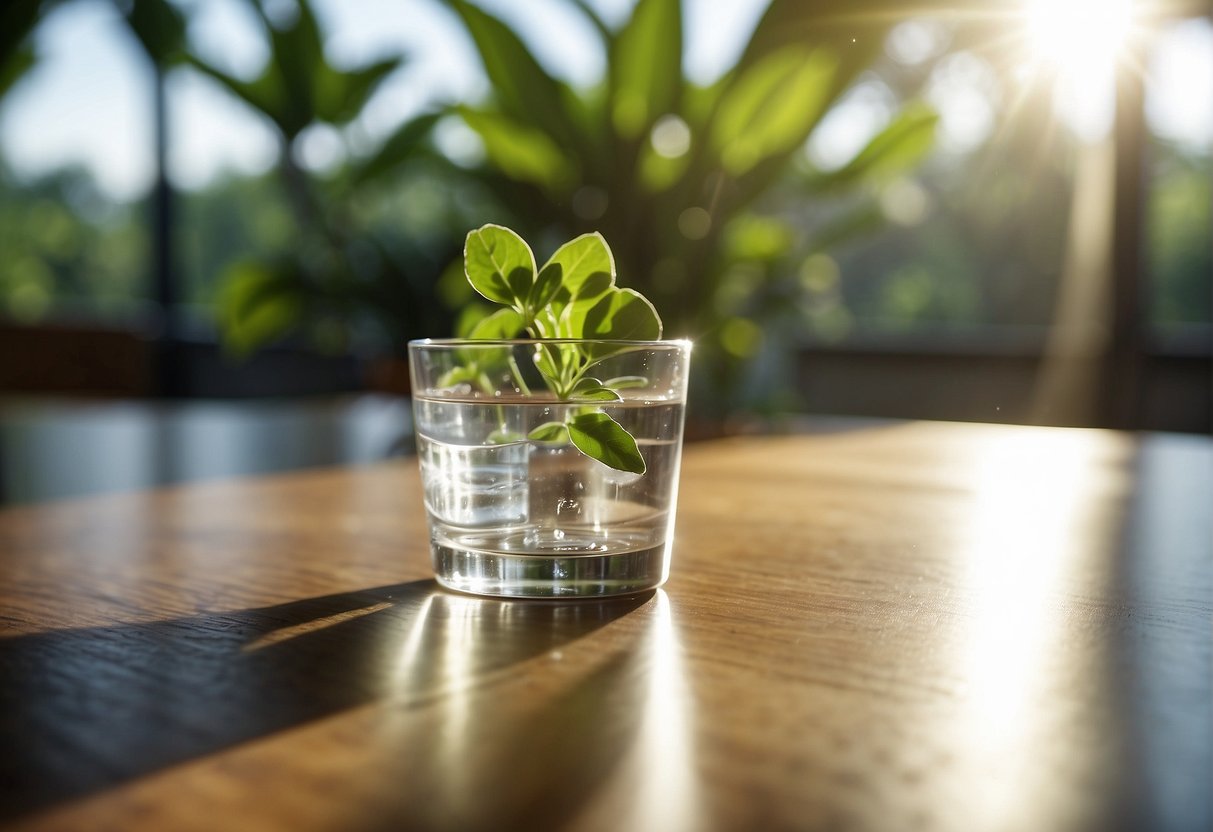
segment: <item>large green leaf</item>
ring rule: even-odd
[[[743,72],[725,92],[712,125],[712,144],[725,170],[735,176],[745,174],[769,157],[792,151],[804,142],[825,111],[838,61],[835,50],[825,47],[812,49],[792,45],[763,58]]]
[[[300,286],[289,268],[249,262],[240,262],[229,268],[222,280],[217,304],[219,321],[224,335],[224,343],[234,354],[243,356],[294,328],[300,321],[303,309],[298,290]]]
[[[560,190],[572,180],[574,173],[572,166],[558,145],[545,132],[501,114],[460,106],[457,110],[468,126],[480,136],[490,161],[508,176],[519,181],[538,185],[550,191]]]
[[[869,141],[867,145],[850,161],[835,171],[811,177],[810,184],[815,191],[853,187],[860,182],[888,180],[901,174],[920,163],[933,146],[939,117],[935,111],[923,103],[911,103],[905,107],[889,125]]]
[[[535,261],[530,248],[522,238],[510,229],[495,224],[488,224],[467,234],[465,246],[465,271],[470,284],[486,299],[521,309],[524,305],[535,277]]]
[[[446,0],[447,4],[458,14],[476,47],[501,110],[515,119],[533,124],[546,132],[557,142],[571,145],[577,141],[575,125],[564,108],[564,87],[545,71],[520,39],[505,23],[465,0]]]
[[[832,0],[770,0],[769,5],[753,31],[740,59],[731,73],[731,81],[747,74],[749,70],[772,55],[788,48],[807,50],[825,48],[837,58],[837,66],[823,93],[823,114],[883,52],[887,31],[896,19],[890,12],[889,0],[849,0],[844,5]]]
[[[405,58],[400,56],[374,62],[362,68],[340,71],[326,65],[316,73],[317,88],[315,92],[316,118],[331,124],[342,125],[354,119],[362,110],[382,82],[405,64]]]
[[[611,114],[616,131],[625,138],[637,138],[660,116],[676,110],[682,87],[682,17],[680,0],[639,0],[630,19],[614,42],[610,58],[612,89]]]
[[[318,118],[317,95],[323,75],[328,69],[324,53],[322,36],[309,0],[295,0],[297,12],[287,23],[270,26],[271,60],[281,77],[285,96],[280,103],[282,121],[289,126],[287,133],[292,138]]]
[[[305,0],[298,0],[296,14],[284,20],[270,18],[259,0],[246,0],[262,21],[269,37],[270,60],[260,76],[250,81],[235,78],[195,56],[188,58],[193,66],[217,81],[242,100],[272,120],[286,139],[292,140],[312,124],[319,121],[337,125],[346,124],[359,114],[380,84],[403,64],[404,57],[387,58],[356,69],[338,70],[327,61],[324,51],[323,37],[310,3]]]
[[[373,155],[363,161],[353,163],[351,171],[351,181],[355,186],[378,179],[408,161],[423,155],[429,156],[427,142],[438,120],[443,117],[444,113],[425,113],[407,121],[398,126]]]
[[[282,97],[281,85],[276,73],[268,71],[252,81],[244,81],[228,74],[195,56],[190,55],[187,59],[191,66],[218,82],[224,87],[255,110],[271,119],[286,136],[294,135],[288,132],[294,126],[282,119],[279,103]]]
[[[833,0],[771,0],[756,26],[738,62],[738,68],[745,69],[764,57],[790,45],[809,46],[828,44],[846,49],[844,64],[850,65],[852,58],[867,67],[883,47],[885,33],[898,18],[896,4],[886,0],[847,0],[846,4]]]

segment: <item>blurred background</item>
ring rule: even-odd
[[[573,234],[600,229],[615,251],[621,284],[642,290],[661,310],[668,335],[696,340],[692,435],[797,428],[813,416],[927,418],[1209,433],[1213,430],[1213,11],[1209,0],[525,0],[9,0],[0,11],[0,502],[24,502],[184,480],[380,458],[408,450],[407,340],[460,333],[480,313],[460,272],[463,235],[487,221],[510,225],[531,241],[541,259]]]

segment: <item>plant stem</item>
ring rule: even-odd
[[[531,396],[531,391],[523,378],[515,358],[511,352],[508,361],[514,379],[522,393],[527,396]]]

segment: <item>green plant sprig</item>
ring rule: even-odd
[[[652,304],[640,292],[615,286],[615,260],[604,238],[596,232],[580,236],[562,245],[541,268],[537,268],[533,251],[519,235],[504,226],[488,224],[467,234],[464,253],[466,278],[479,295],[504,307],[483,318],[470,332],[471,339],[512,339],[524,332],[538,341],[533,358],[536,368],[558,400],[584,404],[570,411],[563,421],[548,422],[532,430],[526,439],[547,444],[572,444],[586,455],[617,470],[643,474],[647,468],[633,436],[600,407],[605,403],[622,401],[620,390],[645,384],[644,377],[628,376],[602,380],[589,375],[588,370],[627,347],[606,342],[658,340],[662,333],[661,320]],[[455,370],[460,379],[485,385],[484,368],[465,366]],[[521,391],[530,393],[511,355],[510,367]]]

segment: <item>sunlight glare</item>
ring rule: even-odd
[[[1134,28],[1134,5],[1132,0],[1024,0],[1026,47],[1031,60],[1022,69],[1021,80],[1030,82],[1034,76],[1043,75],[1052,79],[1054,113],[1082,140],[1091,144],[1106,137],[1111,129],[1115,108],[1114,101],[1118,68],[1129,60],[1129,47]]]
[[[1050,64],[1063,76],[1082,76],[1110,67],[1114,62],[1130,31],[1133,10],[1131,0],[1026,0],[1026,17],[1031,47],[1040,59]]]
[[[1056,436],[1040,428],[981,447],[973,462],[974,499],[968,514],[971,520],[967,541],[965,586],[972,588],[971,616],[956,663],[965,680],[965,706],[955,725],[972,765],[994,774],[973,797],[986,818],[1009,818],[1033,777],[1031,743],[1049,728],[1035,721],[1041,699],[1048,696],[1047,684],[1059,655],[1067,584],[1091,553],[1083,544],[1083,530],[1091,524],[1092,491],[1100,486],[1091,476],[1103,446],[1100,435],[1091,431]]]

